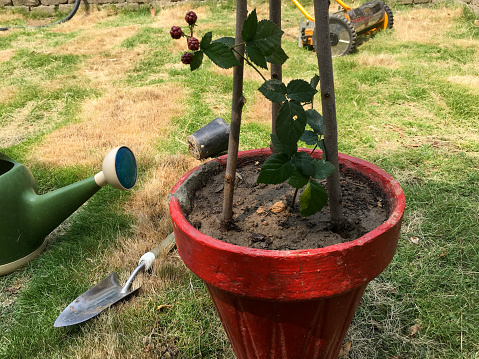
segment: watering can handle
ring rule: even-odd
[[[173,231],[165,239],[160,242],[160,244],[150,251],[146,253],[141,257],[139,261],[139,265],[145,262],[145,271],[149,269],[153,264],[154,260],[163,254],[167,253],[172,249],[175,244],[175,239]]]

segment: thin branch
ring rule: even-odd
[[[248,65],[249,65],[262,77],[263,81],[267,81],[265,77],[263,75],[256,67],[253,63],[248,60],[248,58],[239,53],[235,48],[232,48],[233,51],[238,55],[245,61],[246,61]]]

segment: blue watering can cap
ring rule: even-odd
[[[133,188],[136,182],[137,178],[137,167],[136,160],[131,150],[127,147],[124,146],[119,148],[116,154],[115,163],[115,168],[118,180],[122,187],[129,189]]]
[[[135,157],[132,151],[127,146],[119,146],[110,151],[105,158],[103,162],[102,171],[95,175],[95,182],[101,187],[107,184],[109,184],[118,189],[129,190],[135,185],[137,178],[137,165]]]

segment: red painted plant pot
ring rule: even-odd
[[[342,343],[367,284],[385,269],[395,255],[405,204],[405,196],[398,182],[381,169],[363,160],[340,154],[340,163],[343,167],[354,170],[367,177],[384,191],[389,199],[391,210],[389,218],[377,228],[355,240],[345,243],[317,249],[284,251],[256,249],[232,245],[205,235],[194,228],[185,218],[177,197],[188,185],[188,179],[198,175],[206,165],[199,166],[182,177],[172,190],[169,204],[178,251],[186,266],[205,282],[236,355],[239,359],[266,358],[337,358]],[[255,157],[264,157],[270,154],[269,148],[240,152],[238,159],[239,163]],[[226,156],[213,160],[225,165]]]

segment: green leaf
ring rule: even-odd
[[[223,43],[231,48],[235,46],[235,39],[232,37],[223,37],[213,41],[214,42],[219,42]]]
[[[301,137],[304,131],[306,124],[306,116],[303,107],[299,104],[292,101],[285,101],[281,106],[276,119],[276,134],[286,153],[294,153],[296,150],[298,141]]]
[[[203,57],[203,52],[201,51],[197,51],[193,53],[193,59],[191,63],[190,62],[190,67],[191,71],[193,71],[200,67],[202,63]]]
[[[321,114],[314,109],[308,109],[306,112],[307,119],[307,123],[319,137],[324,135],[323,126],[323,118]]]
[[[304,142],[308,145],[319,145],[319,139],[318,135],[314,132],[313,131],[305,130],[303,134],[300,139],[300,140]]]
[[[247,44],[250,42],[255,44],[259,48],[260,48],[265,56],[270,56],[276,52],[281,46],[281,39],[283,32],[277,25],[272,22],[268,20],[261,20],[257,25],[257,29],[253,39],[247,42]]]
[[[302,173],[305,176],[309,177],[314,175],[315,173],[315,167],[313,158],[310,157],[308,153],[302,151],[297,153],[292,157],[292,162],[296,169]]]
[[[323,160],[319,160],[315,159],[313,162],[314,166],[314,174],[311,176],[317,179],[324,179],[331,175],[335,170],[336,169],[334,165],[330,163]]]
[[[205,50],[210,44],[212,40],[212,32],[207,32],[202,38],[200,42],[200,48],[201,50]]]
[[[317,91],[307,82],[300,79],[296,79],[289,82],[287,86],[287,94],[289,99],[299,102],[311,102],[314,96]]]
[[[202,48],[203,52],[207,56],[217,65],[222,68],[227,69],[235,66],[240,65],[233,52],[230,47],[221,42],[211,42],[206,48]]]
[[[301,172],[296,169],[294,169],[288,181],[288,182],[293,188],[300,189],[305,186],[308,182],[310,177],[308,176],[304,176]]]
[[[258,66],[262,68],[267,69],[267,62],[263,53],[261,49],[256,46],[256,44],[252,43],[247,43],[246,46],[245,50],[246,54],[251,61]]]
[[[275,133],[271,133],[273,134],[270,134],[272,144],[277,151],[277,152],[288,155],[290,157],[296,153],[297,151],[297,146],[290,148],[285,148],[278,138],[278,137]]]
[[[279,48],[279,49],[269,56],[268,56],[265,58],[267,62],[280,65],[285,63],[288,58],[287,54],[286,54],[282,48]]]
[[[285,85],[279,80],[275,79],[271,79],[263,83],[259,89],[260,92],[269,100],[276,103],[281,103],[286,101],[286,96],[287,90]]]
[[[300,204],[300,213],[302,217],[306,217],[314,214],[321,210],[327,203],[328,195],[326,191],[320,184],[313,180],[308,182],[308,183],[299,200]]]
[[[244,22],[241,35],[244,42],[248,42],[253,40],[257,30],[258,26],[258,22],[257,18],[256,9],[254,9],[248,16]]]
[[[258,183],[274,184],[278,184],[283,182],[287,180],[290,176],[293,171],[294,167],[290,160],[289,156],[282,154],[273,154],[267,158],[262,167],[257,180]]]
[[[315,75],[310,81],[310,84],[312,88],[316,89],[318,84],[319,84],[320,79],[319,75]]]

